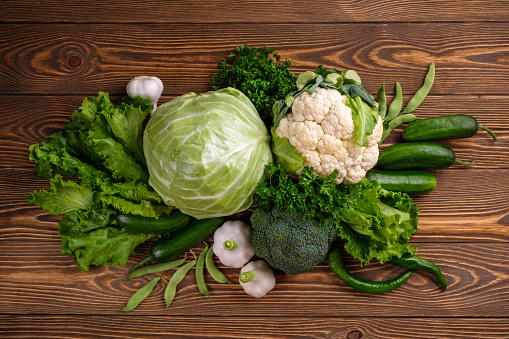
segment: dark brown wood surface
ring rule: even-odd
[[[509,1],[218,1],[43,1],[5,1],[0,2],[0,265],[0,337],[5,338],[294,338],[509,338]],[[261,300],[248,296],[238,284],[220,285],[207,278],[211,298],[201,295],[191,274],[180,284],[175,302],[165,311],[163,283],[135,310],[127,314],[120,312],[132,293],[152,277],[124,281],[129,268],[148,254],[149,244],[140,245],[126,267],[94,267],[88,274],[80,271],[69,257],[62,256],[57,229],[58,218],[25,201],[30,192],[47,187],[47,182],[33,178],[34,164],[28,160],[28,148],[61,129],[83,98],[106,90],[115,100],[124,95],[127,82],[136,75],[158,75],[166,85],[161,103],[185,93],[208,91],[219,60],[241,44],[276,47],[281,57],[290,59],[295,74],[323,65],[332,68],[357,70],[368,90],[374,93],[384,82],[392,99],[394,82],[401,82],[406,101],[419,87],[431,61],[436,64],[436,80],[428,98],[415,113],[422,117],[462,113],[472,114],[500,138],[495,144],[484,131],[469,139],[444,141],[456,151],[458,159],[476,159],[475,167],[454,166],[435,172],[439,186],[432,193],[415,199],[421,211],[418,233],[411,239],[421,255],[440,266],[450,284],[446,292],[440,292],[432,274],[417,271],[403,287],[384,295],[359,294],[342,283],[323,262],[310,272],[294,276],[278,276],[276,288]],[[347,260],[350,270],[367,279],[388,279],[402,272],[400,268],[370,264],[362,269],[352,260]],[[238,280],[238,270],[217,265],[233,281]],[[401,140],[399,129],[383,146]]]

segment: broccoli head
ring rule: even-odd
[[[274,208],[269,212],[259,208],[255,210],[251,217],[252,230],[252,244],[256,255],[264,259],[273,267],[291,275],[295,275],[312,270],[318,264],[324,260],[329,249],[336,236],[336,228],[332,218],[322,223],[315,219],[304,219],[302,214],[291,212],[284,212]]]

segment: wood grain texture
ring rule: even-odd
[[[3,34],[0,39],[0,91],[4,94],[44,94],[89,95],[101,90],[122,95],[126,83],[134,76],[142,74],[159,76],[165,85],[165,95],[180,95],[191,91],[200,92],[209,90],[218,61],[229,54],[237,45],[246,43],[256,46],[278,46],[282,57],[290,59],[296,73],[316,68],[320,64],[332,68],[357,70],[370,92],[376,92],[382,82],[393,84],[401,81],[404,93],[413,94],[420,86],[429,63],[434,62],[437,68],[436,82],[430,94],[509,95],[506,80],[509,76],[509,37],[506,33],[507,23],[473,23],[441,23],[309,24],[305,31],[298,25],[268,24],[263,25],[251,24],[164,24],[137,24],[116,26],[112,24],[58,24],[54,25],[20,24],[0,24]]]
[[[474,332],[476,339],[497,339],[505,337],[509,330],[509,324],[506,319],[494,318],[487,319],[477,318],[452,319],[448,318],[435,318],[431,319],[418,317],[392,318],[381,317],[371,318],[363,316],[353,317],[312,317],[267,317],[263,316],[249,317],[207,317],[173,316],[169,322],[167,316],[155,315],[150,317],[140,316],[110,316],[106,317],[96,316],[50,316],[0,316],[0,328],[4,334],[3,338],[89,338],[111,338],[117,333],[122,333],[122,338],[128,339],[177,337],[182,338],[240,338],[245,339],[308,338],[383,339],[392,338],[425,339],[434,338],[471,339]],[[75,324],[69,329],[69,323]]]
[[[75,1],[49,0],[44,2],[4,0],[0,2],[0,231],[0,338],[285,338],[509,338],[509,128],[509,1],[401,1],[279,1],[130,1]],[[323,65],[332,68],[357,70],[371,94],[384,83],[391,100],[396,80],[402,84],[405,102],[419,88],[430,62],[436,65],[436,80],[429,96],[414,114],[424,117],[462,113],[470,114],[496,133],[499,139],[495,144],[484,131],[469,139],[444,141],[463,160],[476,159],[475,167],[456,166],[431,173],[437,177],[438,187],[428,195],[414,198],[421,211],[418,233],[411,240],[419,255],[438,264],[450,284],[446,292],[440,292],[435,278],[430,272],[416,271],[405,285],[385,295],[367,295],[355,292],[332,273],[324,261],[312,271],[297,276],[277,275],[277,287],[262,299],[251,298],[238,284],[222,285],[205,276],[212,297],[208,298],[198,292],[193,269],[180,285],[173,305],[166,311],[163,296],[165,284],[160,282],[152,294],[133,312],[120,312],[130,296],[154,275],[124,281],[130,267],[148,255],[150,242],[140,245],[125,267],[93,267],[89,274],[79,271],[72,258],[60,254],[59,218],[25,201],[31,191],[48,188],[47,181],[33,178],[34,165],[28,158],[28,148],[60,130],[85,96],[95,96],[99,90],[109,92],[114,101],[125,95],[125,85],[135,75],[156,75],[163,80],[165,87],[161,103],[191,91],[200,92],[210,90],[217,63],[239,44],[276,47],[283,59],[290,59],[295,74]],[[371,263],[362,268],[348,255],[345,262],[353,273],[365,279],[387,280],[402,272],[402,268]],[[234,283],[238,278],[238,269],[225,267],[216,260],[217,265]],[[402,141],[400,128],[389,137],[382,147]],[[248,220],[248,212],[236,216]],[[160,274],[168,279],[171,271]],[[193,249],[198,254],[203,244]]]
[[[507,21],[506,11],[509,2],[502,0],[490,1],[488,5],[485,1],[472,1],[450,0],[414,2],[401,0],[387,2],[378,0],[368,1],[358,1],[350,0],[340,1],[324,0],[312,1],[300,0],[289,2],[284,0],[270,1],[265,0],[224,2],[219,0],[200,1],[196,0],[185,1],[185,6],[179,1],[150,0],[146,1],[94,1],[94,6],[80,1],[48,0],[44,2],[44,11],[40,11],[39,2],[32,0],[21,2],[14,0],[3,0],[0,4],[0,21],[9,22],[42,22],[46,23],[63,22],[81,23],[85,22],[142,23],[162,22],[167,23],[203,23],[214,24],[228,22],[279,23],[291,23],[306,24],[319,22],[390,22],[451,21],[455,22],[470,21]]]

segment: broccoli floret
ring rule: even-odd
[[[273,267],[291,275],[295,275],[312,270],[318,264],[324,260],[329,249],[336,236],[336,228],[332,219],[328,219],[325,223],[321,223],[314,219],[304,219],[302,214],[291,212],[285,212],[275,209],[268,211],[261,209],[256,209],[251,217],[252,230],[252,244],[256,255],[264,259]]]

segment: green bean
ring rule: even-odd
[[[422,102],[428,94],[433,84],[435,76],[435,67],[434,62],[430,64],[422,86],[414,95],[409,101],[402,114],[413,112]]]
[[[389,122],[387,127],[384,131],[382,135],[382,137],[379,143],[380,145],[384,140],[393,130],[394,129],[400,126],[401,124],[411,122],[417,119],[416,115],[410,114],[404,114],[396,117]]]
[[[387,108],[386,97],[385,88],[385,84],[383,84],[381,88],[378,90],[377,97],[377,101],[379,104],[379,109],[381,114],[381,118],[384,120],[385,120]]]
[[[222,272],[218,269],[214,263],[213,254],[214,256],[213,247],[210,247],[206,255],[205,263],[206,265],[207,270],[210,275],[216,282],[221,283],[227,283],[231,284],[231,283]]]
[[[193,261],[189,262],[183,266],[178,269],[171,277],[165,290],[164,297],[168,308],[173,300],[176,294],[176,290],[178,285],[185,277],[190,269],[197,263],[194,259]]]
[[[127,312],[132,310],[137,307],[140,303],[148,297],[148,296],[153,290],[160,279],[160,277],[156,277],[139,289],[131,296],[126,305],[122,310],[122,311]]]
[[[389,260],[389,263],[401,267],[411,269],[422,269],[430,271],[434,273],[442,287],[442,290],[445,291],[447,287],[447,282],[444,276],[438,266],[437,266],[432,262],[416,255],[413,255],[409,253],[405,253],[400,259],[396,257]]]
[[[402,107],[403,98],[401,85],[397,82],[396,81],[395,88],[395,95],[392,102],[391,103],[388,108],[387,114],[384,121],[390,121],[399,115],[400,112]]]
[[[182,259],[164,263],[149,265],[136,270],[130,274],[126,281],[134,278],[142,276],[148,274],[160,272],[169,270],[179,266],[183,264],[186,260],[187,256]]]
[[[379,294],[388,292],[400,286],[406,282],[413,272],[412,270],[408,270],[401,275],[391,280],[385,281],[371,281],[362,279],[357,277],[348,271],[341,257],[340,251],[338,247],[331,249],[327,255],[327,261],[332,271],[342,280],[348,285],[358,291],[371,294]]]
[[[210,297],[205,281],[204,276],[204,267],[205,257],[209,249],[207,245],[202,251],[198,257],[197,263],[196,266],[195,274],[197,285],[201,293],[205,295]]]

